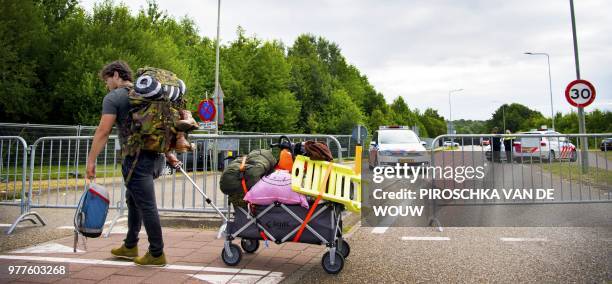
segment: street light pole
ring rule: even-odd
[[[219,69],[220,53],[219,48],[220,42],[219,44],[220,38],[220,10],[221,0],[218,0],[218,13],[217,23],[216,46],[216,51],[215,72],[214,101],[216,106],[214,107],[218,107],[217,104],[218,97],[219,91]],[[215,133],[219,133],[218,117],[219,116],[215,115]]]
[[[455,89],[453,90],[449,90],[448,94],[449,102],[449,134],[454,134],[453,131],[452,114],[451,94],[451,93],[456,92],[462,91],[464,89]]]
[[[548,53],[540,53],[526,52],[523,54],[532,55],[545,55],[547,59],[548,70],[549,84],[550,99],[551,115],[552,125],[552,129],[555,129],[555,121],[553,105],[552,85],[551,74],[550,61],[550,57]]]
[[[506,104],[502,105],[502,109],[503,121],[503,127],[504,131],[503,129],[504,133],[506,131],[506,127],[505,112],[505,105]]]

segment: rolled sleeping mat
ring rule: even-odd
[[[163,88],[164,92],[168,98],[169,101],[177,101],[181,96],[179,88],[175,86],[167,85],[163,85]]]
[[[186,87],[183,81],[179,79],[178,84],[179,82],[179,86],[163,85],[163,91],[168,97],[170,102],[171,101],[176,101],[180,100],[185,93],[186,89]]]
[[[145,98],[153,100],[158,99],[162,97],[164,93],[162,90],[162,85],[154,78],[148,75],[144,75],[137,78],[136,83],[134,87],[135,92]]]
[[[179,86],[179,88],[181,96],[184,95],[185,95],[186,91],[186,86],[184,82],[182,82],[184,81],[180,79],[178,80]]]

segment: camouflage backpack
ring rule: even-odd
[[[164,153],[171,150],[175,137],[177,131],[174,126],[176,121],[180,120],[179,109],[184,108],[185,104],[182,98],[186,90],[185,85],[175,74],[169,71],[157,68],[149,67],[145,67],[137,70],[136,75],[137,79],[133,87],[128,94],[130,103],[130,113],[128,116],[128,125],[130,125],[130,132],[127,140],[127,144],[122,147],[124,156],[129,155],[137,155],[140,150],[152,151],[160,153]]]

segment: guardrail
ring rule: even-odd
[[[447,202],[432,201],[433,213],[430,222],[441,228],[437,215],[440,207],[447,206],[527,205],[542,204],[593,203],[605,203],[612,202],[612,168],[610,164],[612,144],[603,143],[603,139],[612,137],[612,133],[600,134],[484,134],[442,135],[435,138],[432,144],[439,147],[431,147],[431,166],[451,167],[466,166],[476,167],[483,166],[485,173],[484,178],[458,183],[454,180],[432,179],[434,188],[551,188],[555,190],[554,200],[505,199],[495,200],[455,200]],[[587,143],[588,152],[581,152],[582,143]]]

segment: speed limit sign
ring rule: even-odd
[[[565,96],[567,100],[572,106],[579,107],[583,108],[591,104],[595,100],[596,92],[594,86],[589,82],[585,80],[575,80],[567,85],[565,92]]]

